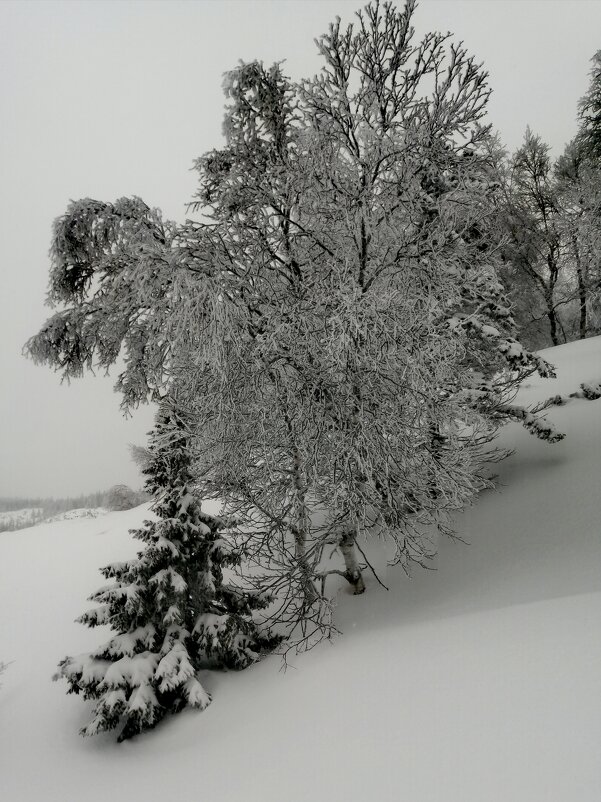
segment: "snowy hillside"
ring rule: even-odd
[[[91,517],[95,518],[106,514],[108,510],[103,507],[85,507],[71,508],[49,515],[47,508],[41,507],[27,507],[0,511],[0,533],[7,531],[14,531],[37,525],[41,523],[48,523],[85,517]]]
[[[38,507],[27,507],[20,509],[0,512],[0,532],[19,529],[34,525],[40,521],[43,517],[43,509]]]
[[[401,571],[379,566],[388,593],[367,574],[367,594],[356,597],[341,592],[337,621],[345,635],[291,660],[293,666],[283,673],[279,658],[270,658],[241,673],[209,674],[201,679],[215,699],[205,713],[187,711],[162,723],[156,730],[118,746],[114,734],[84,740],[76,733],[88,718],[88,705],[49,680],[60,658],[98,645],[101,635],[71,622],[86,608],[85,598],[101,584],[98,566],[133,555],[137,547],[126,531],[141,522],[148,507],[91,518],[67,520],[0,535],[0,661],[10,662],[0,687],[0,746],[2,798],[13,802],[130,801],[187,800],[285,802],[368,802],[597,802],[601,797],[601,506],[601,401],[575,400],[548,413],[567,439],[550,447],[514,425],[503,433],[503,443],[516,453],[499,466],[500,492],[487,492],[458,521],[458,532],[469,544],[442,542],[436,571],[417,571],[409,581]],[[596,384],[601,378],[601,337],[545,351],[544,355],[558,367],[558,380],[534,380],[521,394],[527,402],[574,391],[582,381]]]
[[[95,518],[106,515],[108,510],[99,506],[98,508],[77,508],[60,513],[49,518],[44,522],[48,523],[52,523],[66,520],[70,520],[82,518]]]

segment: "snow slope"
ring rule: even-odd
[[[46,519],[45,523],[51,523],[68,520],[83,518],[95,518],[103,516],[107,514],[108,510],[103,507],[99,507],[95,508],[77,508],[68,510],[57,514]]]
[[[21,528],[25,528],[29,526],[33,526],[43,518],[43,508],[37,508],[29,507],[16,510],[4,511],[0,512],[0,532]]]
[[[12,510],[0,512],[0,533],[4,531],[11,531],[30,527],[42,523],[48,523],[84,517],[97,517],[106,514],[107,510],[101,507],[93,508],[77,508],[68,510],[49,517],[44,517],[44,507],[29,507],[16,510]]]
[[[103,635],[71,622],[85,607],[85,597],[102,583],[97,567],[134,554],[136,547],[126,530],[141,523],[146,507],[92,519],[69,520],[0,535],[0,661],[10,661],[0,688],[0,793],[6,802],[53,802],[197,799],[219,802],[391,801],[424,802],[597,802],[601,797],[601,505],[601,401],[574,400],[549,414],[568,437],[553,447],[536,440],[516,425],[503,432],[503,443],[517,450],[499,469],[501,491],[486,493],[458,519],[459,532],[471,545],[442,542],[436,571],[417,571],[409,582],[400,571],[379,566],[389,593],[368,576],[368,592],[360,598],[341,593],[337,620],[345,635],[292,660],[293,666],[283,673],[279,658],[270,658],[240,674],[209,674],[202,680],[215,699],[204,713],[188,711],[166,720],[155,731],[118,746],[113,734],[84,740],[76,733],[87,719],[88,705],[49,680],[60,657],[95,647]],[[522,394],[529,401],[575,390],[581,381],[596,383],[601,377],[601,337],[545,351],[558,368],[558,380],[535,380]]]

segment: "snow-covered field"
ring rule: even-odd
[[[76,732],[87,720],[88,706],[49,680],[59,658],[97,646],[102,635],[71,622],[86,608],[85,597],[102,583],[97,567],[130,556],[137,548],[126,530],[141,523],[148,507],[91,518],[67,520],[0,535],[0,661],[10,662],[0,688],[0,790],[6,802],[209,800],[213,802],[339,802],[600,802],[601,786],[601,401],[574,400],[549,412],[567,439],[550,447],[514,425],[503,432],[503,444],[517,451],[499,467],[500,492],[487,492],[458,521],[458,531],[471,545],[442,542],[436,571],[416,571],[410,582],[401,571],[380,566],[388,593],[367,575],[368,593],[358,597],[341,594],[337,620],[345,635],[292,660],[293,666],[283,673],[279,658],[270,658],[241,673],[210,674],[201,681],[215,696],[205,713],[187,711],[162,723],[155,731],[118,745],[113,734],[83,740]],[[582,381],[594,384],[601,379],[601,337],[545,351],[559,372],[557,381],[534,380],[521,394],[528,401],[575,390]]]

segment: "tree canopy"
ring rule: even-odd
[[[452,535],[451,514],[466,505],[488,481],[482,465],[494,456],[494,435],[504,420],[519,419],[535,434],[550,441],[561,439],[547,421],[511,403],[517,385],[534,371],[552,376],[552,367],[517,340],[515,322],[499,276],[503,252],[493,231],[500,188],[485,113],[489,92],[486,71],[451,37],[431,32],[418,40],[411,24],[415,3],[409,0],[401,12],[390,3],[371,3],[345,28],[338,19],[317,42],[323,65],[318,76],[294,83],[277,63],[268,69],[260,62],[243,63],[226,76],[225,145],[197,158],[198,190],[190,208],[203,218],[173,225],[137,197],[108,203],[87,199],[72,203],[53,229],[49,301],[60,308],[28,343],[28,354],[71,378],[97,365],[110,368],[122,354],[125,366],[116,384],[126,408],[147,400],[177,405],[174,414],[185,417],[190,476],[158,485],[192,484],[198,497],[220,499],[230,522],[228,536],[242,570],[245,592],[269,593],[274,600],[262,618],[299,648],[332,631],[328,576],[340,574],[362,594],[370,544],[376,537],[392,544],[391,560],[407,569],[432,557],[432,530]],[[68,662],[61,671],[76,686],[82,678]],[[193,571],[174,541],[182,570]],[[159,516],[173,491],[157,500]],[[143,538],[155,542],[152,527]],[[336,550],[339,564],[327,557]]]

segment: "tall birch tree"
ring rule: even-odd
[[[489,92],[485,71],[447,35],[429,33],[419,40],[411,24],[416,3],[409,0],[401,12],[390,3],[371,3],[345,28],[338,19],[317,42],[324,66],[316,77],[294,84],[278,65],[242,64],[226,77],[225,146],[197,159],[199,186],[193,207],[203,218],[175,227],[137,198],[108,204],[87,199],[73,204],[55,226],[49,300],[63,306],[28,344],[29,354],[73,377],[98,362],[106,368],[124,351],[125,368],[117,382],[126,406],[161,395],[177,383],[179,402],[192,424],[190,447],[194,480],[203,497],[218,497],[238,524],[231,541],[252,568],[246,579],[275,594],[269,616],[296,645],[309,644],[332,628],[329,575],[343,575],[356,594],[365,591],[370,542],[382,537],[392,545],[392,560],[406,567],[429,560],[432,528],[452,535],[451,518],[485,483],[481,468],[499,424],[517,417],[534,433],[549,440],[558,439],[551,426],[510,402],[517,384],[534,370],[549,376],[550,367],[515,340],[514,322],[497,275],[499,253],[490,235],[494,186],[485,111]]]

